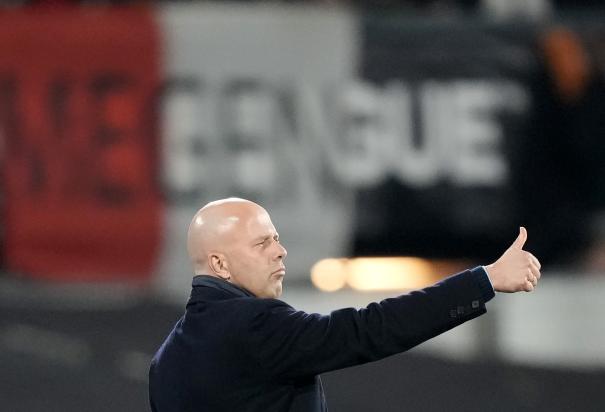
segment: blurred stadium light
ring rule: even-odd
[[[311,268],[311,282],[320,290],[330,292],[338,290],[347,285],[357,291],[406,291],[426,287],[438,281],[443,277],[469,266],[468,262],[442,260],[438,261],[427,259],[411,257],[359,257],[355,258],[337,258],[322,259]]]

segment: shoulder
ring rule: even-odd
[[[242,322],[254,330],[260,330],[275,329],[288,330],[322,317],[320,314],[310,314],[296,309],[287,303],[278,299],[258,298],[240,298],[237,302],[233,302],[237,308],[238,322]]]
[[[191,314],[200,313],[204,318],[218,316],[224,319],[226,317],[234,318],[243,321],[274,313],[295,312],[294,308],[281,300],[251,297],[236,297],[238,298],[227,299],[218,301],[199,303],[195,305],[191,305],[188,310]]]
[[[258,298],[240,298],[234,300],[233,304],[238,307],[238,311],[244,311],[251,315],[266,314],[284,312],[295,312],[294,308],[285,302],[278,299]]]

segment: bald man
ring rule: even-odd
[[[319,374],[325,372],[373,361],[404,351],[486,312],[485,303],[495,296],[494,291],[504,292],[533,291],[540,277],[540,263],[532,254],[522,249],[528,234],[522,227],[517,239],[494,264],[461,272],[427,288],[372,304],[360,310],[350,308],[338,310],[326,316],[298,311],[278,299],[281,294],[287,253],[266,210],[254,203],[243,199],[231,198],[209,203],[196,213],[189,228],[187,245],[194,272],[192,291],[184,315],[176,324],[152,360],[149,382],[151,408],[153,412],[260,411],[304,412],[327,411]]]

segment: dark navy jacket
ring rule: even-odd
[[[479,267],[450,277],[430,287],[368,305],[360,310],[350,308],[337,310],[326,316],[298,311],[280,300],[256,298],[245,290],[217,278],[203,275],[193,278],[193,289],[184,314],[153,358],[149,378],[150,401],[152,412],[209,412],[213,411],[306,412],[327,411],[319,374],[325,372],[373,361],[401,352],[486,312],[485,303],[495,295],[484,269]]]

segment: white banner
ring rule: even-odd
[[[340,256],[345,253],[351,225],[352,190],[334,180],[329,168],[338,163],[332,146],[335,142],[324,135],[334,122],[327,122],[325,108],[333,106],[329,91],[351,82],[356,66],[356,21],[350,14],[322,9],[217,5],[183,7],[179,5],[162,8],[161,22],[165,40],[165,68],[168,80],[161,96],[163,122],[162,139],[163,151],[162,178],[168,201],[164,247],[157,279],[159,288],[177,296],[188,293],[191,274],[185,246],[186,233],[189,221],[196,210],[207,202],[221,197],[238,196],[255,200],[268,209],[289,253],[286,263],[288,268],[287,279],[307,278],[311,264],[326,256]]]

